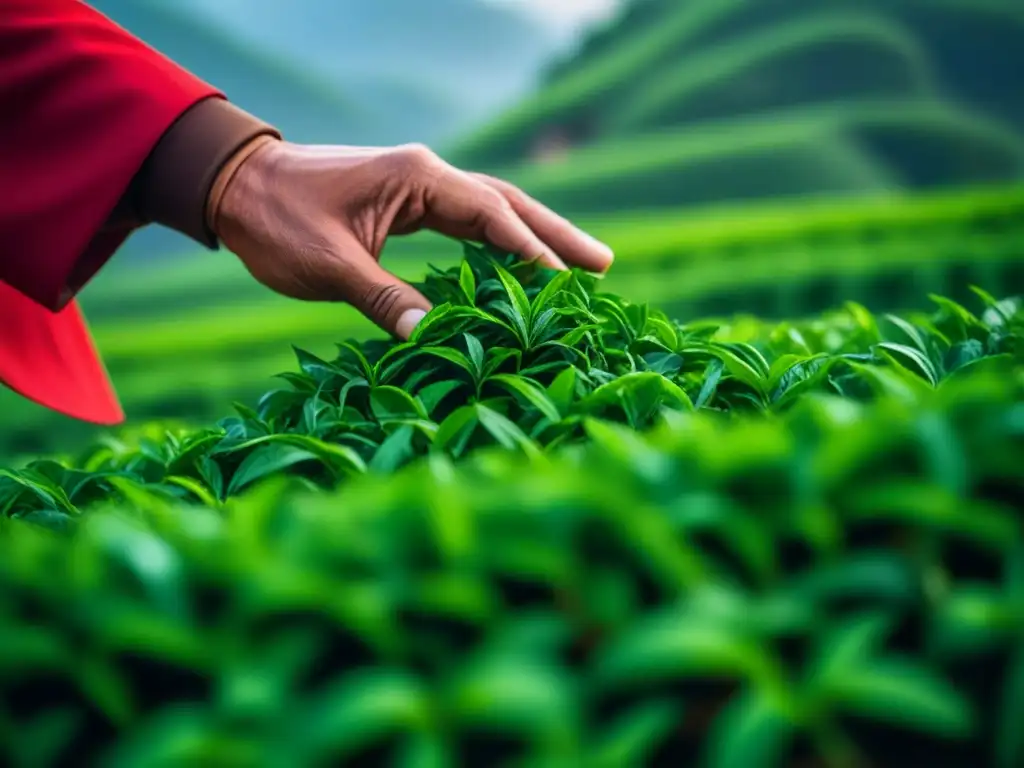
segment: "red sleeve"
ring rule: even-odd
[[[3,0],[0,16],[0,206],[0,279],[50,309],[60,309],[130,235],[132,225],[104,229],[105,223],[161,135],[194,103],[220,93],[150,48],[80,0]]]
[[[32,400],[76,418],[102,423],[116,423],[124,417],[72,296],[128,237],[134,224],[104,225],[163,133],[193,104],[220,93],[149,48],[79,0],[0,0],[0,380]]]

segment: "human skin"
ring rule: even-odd
[[[515,187],[502,180],[452,167],[425,146],[415,144],[389,148],[299,145],[265,135],[251,142],[221,171],[211,191],[207,209],[208,223],[226,248],[236,254],[255,279],[278,293],[300,300],[349,303],[386,331],[406,339],[431,305],[421,293],[386,270],[378,261],[387,239],[428,229],[459,239],[479,241],[558,270],[573,265],[594,272],[606,272],[613,260],[612,250]]]

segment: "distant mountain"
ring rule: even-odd
[[[283,57],[247,44],[220,27],[163,0],[90,0],[90,4],[158,50],[227,93],[234,102],[276,125],[300,141],[323,141],[342,133],[361,141],[370,140],[378,128],[370,110],[342,92],[336,84],[312,71],[298,66]]]
[[[527,93],[534,85],[539,72],[558,48],[560,37],[517,9],[480,0],[299,0],[288,2],[277,0],[163,0],[213,22],[261,50],[285,56],[359,96],[358,102],[387,122],[404,139],[441,141]],[[419,100],[442,109],[419,124],[402,113],[416,107]]]

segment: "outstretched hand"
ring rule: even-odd
[[[257,280],[280,294],[303,300],[348,302],[382,328],[406,339],[431,305],[421,293],[383,268],[378,261],[388,237],[429,229],[454,238],[481,242],[559,270],[571,264],[593,272],[605,272],[614,260],[610,249],[510,184],[488,176],[460,171],[421,145],[380,148],[299,145],[267,138],[241,151],[216,179],[207,208],[211,228]]]

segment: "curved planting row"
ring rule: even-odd
[[[808,199],[800,205],[747,206],[665,217],[611,219],[598,232],[606,242],[623,244],[622,257],[610,281],[618,288],[681,316],[746,312],[772,317],[789,317],[824,311],[852,298],[875,310],[924,309],[928,293],[938,293],[964,303],[972,298],[967,286],[974,283],[997,293],[1019,292],[1024,282],[1024,187],[1010,186],[901,198],[834,201]]]

